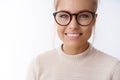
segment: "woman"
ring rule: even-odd
[[[55,3],[55,13],[53,13],[56,23],[58,35],[60,39],[61,39],[63,43],[59,48],[48,51],[47,52],[43,54],[38,56],[33,62],[30,67],[30,68],[28,75],[28,79],[26,80],[120,80],[120,62],[119,60],[104,53],[94,48],[88,41],[88,40],[90,37],[95,24],[97,15],[96,13],[98,2],[97,0],[56,0]]]

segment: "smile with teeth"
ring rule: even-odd
[[[67,36],[72,37],[76,37],[80,35],[81,34],[67,34]]]
[[[77,34],[73,33],[65,33],[68,37],[73,38],[78,38],[83,34],[81,33]]]

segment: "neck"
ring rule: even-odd
[[[64,44],[63,43],[62,50],[67,54],[74,55],[79,54],[83,52],[87,49],[88,49],[89,45],[89,43],[85,43],[87,44],[84,44],[78,47],[68,46]]]

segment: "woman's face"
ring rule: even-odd
[[[63,42],[63,43],[65,46],[74,47],[74,48],[83,46],[84,47],[87,43],[88,45],[88,39],[90,38],[92,31],[92,29],[95,23],[96,16],[95,16],[90,24],[86,26],[82,26],[77,23],[75,16],[72,16],[72,19],[70,23],[68,24],[70,25],[63,26],[56,24],[57,26],[57,32],[59,37]],[[95,12],[96,8],[95,10],[95,3],[91,1],[93,0],[59,0],[59,2],[57,6],[57,10],[55,11],[66,11],[72,14],[73,13],[77,13],[82,11],[86,11],[86,10],[88,11]],[[82,16],[83,18],[87,16]],[[63,17],[64,19],[64,16]]]

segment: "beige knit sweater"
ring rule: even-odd
[[[64,53],[61,49],[61,48],[54,49],[43,54],[41,54],[34,60],[30,66],[27,77],[27,80],[120,80],[120,62],[119,60],[104,53],[96,49],[91,45],[90,45],[88,49],[82,53],[81,53],[77,55],[68,55]]]

